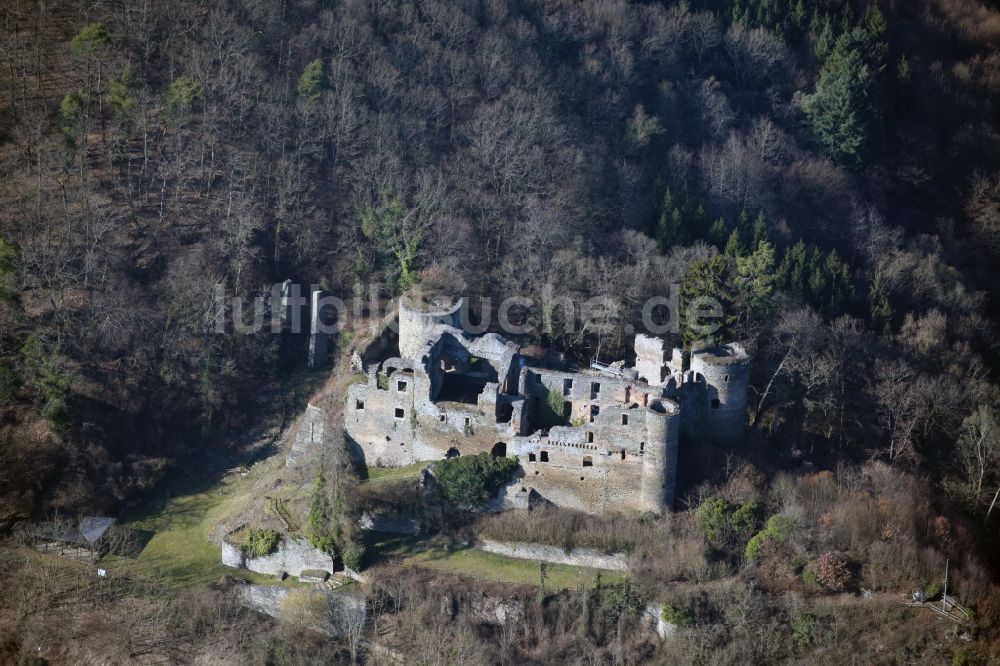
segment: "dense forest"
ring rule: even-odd
[[[980,0],[693,0],[689,2],[361,0],[264,0],[137,2],[7,0],[0,9],[0,477],[0,529],[31,516],[119,509],[163,477],[176,462],[252,422],[262,386],[304,364],[279,336],[216,332],[214,286],[248,297],[288,278],[347,298],[357,284],[378,283],[386,300],[415,284],[442,285],[468,295],[524,295],[536,303],[520,312],[536,341],[579,359],[627,357],[645,300],[679,286],[682,304],[702,295],[719,299],[727,313],[718,338],[743,341],[754,357],[748,433],[761,468],[787,468],[805,461],[823,469],[875,460],[913,478],[935,510],[977,526],[967,546],[994,561],[1000,515],[996,266],[1000,253],[1000,11]],[[597,327],[540,309],[548,289],[582,300],[602,295],[620,306]]]

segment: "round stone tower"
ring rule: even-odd
[[[414,359],[423,345],[431,339],[433,329],[439,325],[448,325],[456,328],[460,328],[460,312],[464,299],[437,299],[432,303],[419,302],[405,295],[400,297],[398,310],[399,326],[399,349],[401,358]]]
[[[641,489],[642,510],[658,513],[662,513],[672,506],[676,488],[676,481],[680,408],[674,401],[667,399],[651,401],[645,415],[646,439],[643,450]]]
[[[749,380],[750,358],[742,346],[734,342],[723,346],[694,348],[691,355],[690,371],[704,381],[704,399],[706,403],[700,411],[702,416],[699,426],[705,436],[714,441],[725,444],[738,443],[743,436],[746,424],[747,394]]]

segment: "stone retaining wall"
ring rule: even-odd
[[[560,547],[547,545],[517,542],[501,542],[490,540],[482,540],[477,546],[482,550],[492,553],[520,559],[540,560],[552,563],[618,571],[627,571],[627,553],[604,553],[595,549],[577,548],[568,552]]]

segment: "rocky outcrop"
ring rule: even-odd
[[[364,596],[359,595],[312,589],[310,590],[295,590],[296,592],[312,595],[327,606],[328,612],[322,614],[322,619],[316,624],[309,627],[332,636],[342,636],[356,631],[363,626],[366,619],[366,608]],[[283,604],[293,589],[281,586],[242,584],[236,588],[237,595],[249,606],[257,611],[276,618],[282,618]]]
[[[240,547],[225,540],[222,545],[222,563],[226,566],[237,568],[244,568],[258,573],[281,576],[285,573],[295,576],[300,576],[304,570],[319,570],[329,573],[334,572],[334,562],[330,555],[312,546],[303,538],[293,538],[286,536],[281,541],[275,552],[261,557],[248,557]]]
[[[662,639],[669,639],[678,629],[678,625],[665,621],[662,616],[661,607],[657,604],[651,603],[646,606],[643,615],[644,624],[657,632],[658,636]]]

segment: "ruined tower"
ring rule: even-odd
[[[399,351],[402,358],[415,359],[421,348],[434,337],[434,331],[438,326],[443,325],[460,328],[460,313],[464,299],[444,300],[437,304],[424,304],[403,296],[399,300]]]
[[[642,445],[641,510],[660,513],[672,506],[676,489],[676,475],[680,408],[674,401],[665,398],[651,402],[647,411],[645,424],[646,440]]]
[[[694,346],[691,353],[690,370],[699,380],[704,379],[704,409],[701,413],[699,427],[706,436],[719,443],[730,444],[739,441],[745,431],[750,362],[750,357],[739,343],[731,343],[719,346]]]

